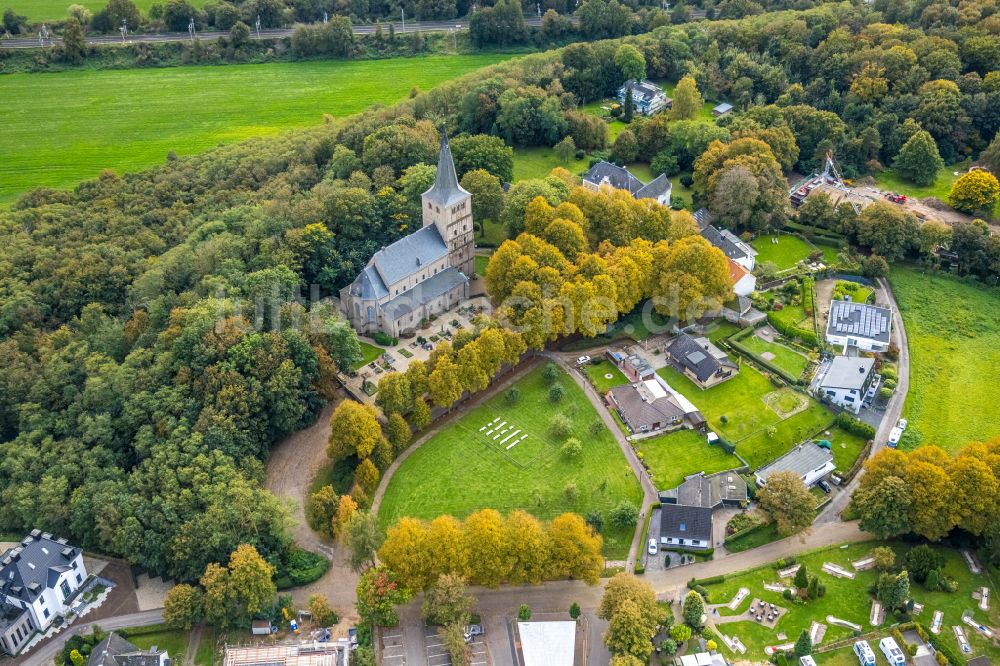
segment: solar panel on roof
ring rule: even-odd
[[[696,365],[702,362],[706,357],[704,353],[698,351],[687,355],[690,362]]]

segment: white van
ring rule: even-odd
[[[853,650],[859,660],[860,666],[876,666],[876,660],[875,653],[867,642],[868,641],[860,640],[854,643]]]
[[[888,439],[888,446],[892,448],[896,448],[901,438],[903,433],[902,429],[898,427],[894,427],[890,432]]]
[[[891,666],[905,666],[906,662],[906,657],[903,651],[892,637],[881,638],[879,644],[880,648]]]

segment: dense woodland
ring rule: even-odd
[[[606,126],[577,111],[580,103],[608,95],[625,79],[617,41],[578,44],[489,68],[338,128],[332,124],[179,159],[147,172],[122,176],[108,172],[70,192],[39,190],[24,195],[0,220],[0,529],[17,532],[37,527],[183,580],[195,580],[210,562],[224,561],[240,542],[249,540],[273,564],[290,557],[286,507],[261,489],[263,463],[276,440],[311,422],[334,388],[336,369],[349,370],[360,359],[355,336],[318,300],[349,282],[373,251],[419,225],[419,195],[432,181],[441,123],[451,131],[460,177],[475,196],[477,220],[503,220],[512,237],[527,231],[503,251],[528,270],[520,286],[545,278],[557,289],[599,289],[606,272],[636,270],[629,246],[653,253],[700,252],[685,237],[686,213],[641,212],[610,195],[593,202],[570,185],[570,173],[517,183],[505,195],[498,185],[512,177],[512,153],[506,144],[553,145],[571,136],[579,147],[606,148]],[[906,142],[926,132],[945,161],[979,154],[1000,125],[1000,75],[995,71],[1000,27],[993,3],[913,4],[878,1],[873,5],[834,4],[752,18],[664,27],[633,39],[650,77],[676,79],[690,72],[706,99],[731,99],[741,111],[722,129],[698,120],[636,122],[633,132],[649,156],[666,155],[692,170],[696,195],[737,230],[775,228],[783,221],[765,206],[779,176],[793,169],[808,172],[831,147],[852,176],[895,161]],[[918,254],[910,220],[884,215],[843,222],[835,211],[818,210],[815,225],[842,225],[856,241],[891,259]],[[978,248],[962,269],[994,280],[1000,265],[1000,244],[982,226],[964,225],[951,242]],[[738,210],[719,209],[713,192],[729,182],[759,193]],[[658,288],[647,282],[617,303],[619,312]],[[618,314],[572,325],[589,335]],[[997,168],[997,144],[985,152],[984,163]],[[497,282],[498,273],[488,277],[499,293],[519,288]],[[553,276],[538,259],[559,264]]]

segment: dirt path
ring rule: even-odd
[[[204,629],[204,625],[197,625],[191,630],[184,655],[183,666],[194,666],[197,651],[203,636]]]
[[[817,281],[814,286],[815,292],[815,302],[818,308],[817,317],[819,328],[818,334],[821,339],[825,338],[826,327],[832,300],[836,284],[836,280],[831,279]]]

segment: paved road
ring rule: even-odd
[[[131,43],[140,43],[182,42],[191,40],[190,34],[184,33],[131,34],[124,41],[120,35],[95,35],[86,37],[87,43],[93,45]],[[468,30],[469,20],[464,18],[444,21],[406,22],[405,26],[399,22],[392,23],[396,33],[427,32],[447,32],[453,30]],[[55,37],[46,40],[42,45],[37,37],[31,38],[0,39],[0,48],[34,48],[49,47],[61,43],[61,38]],[[250,39],[267,39],[289,37],[293,34],[293,28],[281,28],[252,31]],[[228,37],[229,33],[225,31],[207,31],[197,33],[197,38],[203,40],[212,40],[222,37]],[[353,33],[357,35],[367,35],[374,34],[377,28],[374,24],[352,26]],[[537,17],[525,17],[525,23],[530,26],[541,26],[541,19]],[[381,28],[387,35],[390,23],[384,23]]]
[[[903,321],[888,279],[879,278],[879,288],[880,304],[888,305],[893,310],[893,327],[897,334],[896,341],[899,347],[897,366],[898,379],[896,391],[890,400],[875,436],[875,443],[871,449],[869,458],[884,447],[890,432],[900,418],[908,391],[910,378],[908,341]],[[837,522],[842,511],[846,507],[864,472],[863,468],[848,485],[843,488],[818,516],[815,524],[819,526]]]
[[[163,608],[114,617],[73,625],[69,629],[57,635],[57,640],[52,640],[30,653],[21,663],[27,666],[51,666],[56,655],[60,653],[65,643],[72,635],[88,633],[97,624],[104,631],[133,627],[155,625],[163,622]]]

